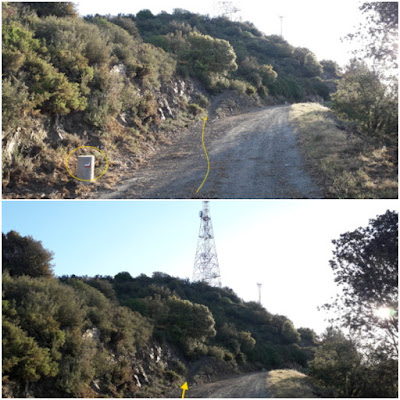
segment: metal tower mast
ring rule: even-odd
[[[259,295],[259,303],[261,306],[261,289],[262,283],[257,283]]]
[[[200,227],[196,253],[193,274],[193,281],[202,281],[207,283],[211,286],[216,286],[221,287],[221,279],[215,243],[213,230],[209,208],[209,201],[203,201],[203,207],[201,212],[200,210]]]
[[[238,7],[238,0],[234,1],[218,0],[214,0],[213,3],[213,12],[214,16],[226,17],[227,18],[231,21],[237,21],[237,20],[241,21],[241,17],[238,13],[242,10]]]

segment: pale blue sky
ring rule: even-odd
[[[283,36],[293,46],[306,47],[314,52],[319,60],[326,59],[333,59],[341,65],[346,64],[351,56],[348,51],[355,47],[347,42],[342,43],[341,38],[354,31],[354,27],[362,20],[361,14],[358,8],[364,1],[358,0],[337,0],[333,2],[329,0],[270,0],[266,1],[254,0],[231,0],[240,10],[239,14],[243,21],[251,21],[256,27],[267,35],[280,34],[280,16],[283,16]],[[95,14],[105,15],[107,14],[116,15],[120,13],[134,14],[143,9],[149,9],[155,14],[165,11],[171,14],[175,8],[181,8],[200,14],[214,16],[218,8],[218,0],[205,0],[201,1],[187,0],[149,0],[142,2],[119,0],[99,2],[94,2],[90,0],[82,0],[77,2],[80,15]]]
[[[262,282],[262,303],[271,312],[286,315],[293,320],[297,327],[308,326],[320,332],[325,328],[324,316],[315,309],[326,301],[337,292],[328,262],[332,253],[331,240],[336,238],[342,233],[368,224],[368,220],[390,209],[398,209],[397,200],[265,200],[237,201],[217,200],[210,203],[223,284],[230,287],[246,301],[258,299],[256,282]],[[55,274],[59,276],[64,274],[89,275],[113,275],[122,271],[128,271],[134,276],[144,273],[150,276],[155,270],[184,278],[191,278],[199,225],[198,213],[201,208],[201,201],[193,200],[183,201],[30,201],[3,201],[2,214],[2,231],[7,232],[12,229],[41,241],[44,247],[54,252]]]

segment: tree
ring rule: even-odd
[[[381,345],[391,357],[397,358],[398,354],[397,341],[398,318],[398,212],[388,210],[385,214],[369,221],[369,225],[341,235],[339,239],[331,241],[335,247],[330,265],[335,275],[335,281],[342,289],[342,296],[337,298],[333,304],[327,304],[323,307],[328,310],[332,309],[338,312],[338,317],[331,319],[350,329],[351,332],[360,334],[361,338],[373,349]],[[381,314],[386,310],[388,314]]]
[[[77,17],[78,13],[75,8],[75,4],[71,2],[27,2],[22,4],[29,6],[32,9],[36,11],[38,16],[41,17],[54,16],[62,18],[63,17]]]
[[[266,86],[270,85],[271,84],[276,81],[278,74],[273,70],[273,66],[269,65],[263,65],[261,66],[260,67],[260,72],[262,80],[262,83]]]
[[[316,382],[321,387],[325,389],[324,397],[353,397],[376,398],[397,397],[398,378],[397,377],[397,361],[389,358],[384,354],[377,352],[371,357],[366,357],[363,353],[358,350],[358,344],[351,339],[348,339],[342,332],[331,327],[324,333],[321,344],[315,350],[315,355],[313,360],[309,364],[309,374]]]
[[[3,381],[13,380],[26,383],[34,382],[43,377],[50,376],[54,376],[58,373],[57,363],[52,360],[50,356],[50,352],[48,348],[41,348],[33,338],[28,336],[22,329],[6,319],[3,319],[2,328],[2,365]]]
[[[282,329],[282,333],[285,340],[289,343],[295,343],[300,341],[300,335],[295,328],[293,324],[290,320],[286,320],[283,324]]]
[[[152,19],[155,17],[149,9],[145,9],[140,11],[136,14],[136,18],[140,20],[145,20]]]
[[[398,126],[397,93],[389,90],[383,83],[379,73],[369,69],[365,63],[353,60],[338,85],[337,92],[332,95],[332,107],[339,115],[357,123],[363,131],[369,134],[378,136],[383,135],[389,138],[396,138]]]
[[[178,341],[190,338],[202,341],[209,337],[213,337],[216,333],[215,328],[215,322],[212,314],[206,306],[199,304],[193,303],[187,300],[182,300],[176,297],[172,297],[166,301],[169,309],[167,322],[170,328],[175,334],[175,338]]]
[[[323,69],[321,65],[317,60],[315,55],[309,50],[306,48],[297,47],[294,51],[294,57],[299,63],[302,68],[303,75],[307,77],[312,77],[321,75]]]
[[[121,272],[117,274],[116,274],[114,278],[116,282],[126,282],[133,281],[133,279],[129,272]]]
[[[315,357],[309,364],[309,374],[316,380],[318,384],[329,390],[329,397],[358,397],[359,393],[358,382],[361,370],[361,364],[362,358],[353,342],[345,337],[343,333],[337,330],[330,328],[325,332],[321,345],[315,349]]]
[[[2,233],[2,245],[3,249],[2,256],[2,261],[3,269],[8,271],[11,276],[27,275],[33,277],[53,277],[52,268],[53,253],[45,249],[42,245],[41,241],[36,241],[30,236],[26,236],[24,237],[15,231],[11,231],[6,234]]]
[[[338,77],[340,73],[340,68],[338,64],[334,61],[330,60],[322,60],[320,63],[323,69],[323,72],[332,76],[333,77]]]
[[[304,63],[305,73],[307,77],[313,77],[318,76],[322,74],[323,69],[321,65],[317,60],[315,55],[313,53],[309,52],[310,53],[307,53],[304,59]]]
[[[307,342],[309,344],[313,345],[317,343],[317,339],[315,331],[309,328],[300,328],[297,330],[300,335],[301,341]]]
[[[234,50],[228,41],[220,39],[215,39],[209,36],[196,33],[190,33],[187,38],[189,46],[181,55],[182,61],[190,64],[190,68],[196,76],[206,80],[210,79],[210,74],[219,74],[224,75],[231,71],[237,70],[236,57]]]
[[[386,65],[393,68],[397,68],[398,40],[398,2],[369,2],[361,4],[360,10],[366,16],[365,22],[360,25],[357,32],[346,36],[346,40],[361,40],[365,47],[363,50],[357,49],[359,59],[366,58],[371,59],[384,66]]]

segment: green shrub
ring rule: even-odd
[[[230,84],[230,89],[238,91],[238,92],[243,94],[246,93],[247,88],[247,84],[243,81],[237,80],[232,80]]]
[[[207,97],[200,93],[193,95],[193,102],[201,107],[201,108],[206,109],[209,107],[210,103]]]
[[[273,66],[271,65],[261,65],[259,69],[263,85],[267,86],[271,84],[276,81],[278,74],[273,70]]]
[[[209,36],[194,32],[186,36],[178,35],[168,37],[171,42],[171,46],[178,55],[179,63],[185,66],[179,70],[187,71],[190,76],[200,79],[209,89],[216,88],[221,77],[225,76],[229,72],[237,69],[236,59],[236,55],[231,45],[227,41],[220,39],[215,39]]]
[[[352,341],[347,339],[341,332],[330,329],[325,336],[322,345],[316,349],[314,360],[309,363],[310,366],[309,373],[318,383],[331,390],[334,397],[352,397],[355,393],[358,377],[358,370],[360,369],[361,357]]]
[[[261,86],[258,90],[257,92],[261,98],[266,98],[268,96],[269,92],[267,87],[263,86]]]
[[[288,343],[295,343],[300,341],[300,335],[295,328],[292,322],[288,320],[286,320],[283,325],[282,328],[282,333],[284,338],[287,342]]]
[[[340,116],[357,123],[362,130],[367,133],[373,135],[380,135],[397,138],[398,122],[398,108],[397,81],[395,89],[391,91],[385,86],[376,72],[370,70],[366,64],[356,62],[352,64],[339,82],[337,92],[332,95],[332,109]]]
[[[11,23],[9,24],[4,24],[2,28],[2,42],[3,50],[6,49],[10,51],[24,53],[24,54],[35,51],[39,50],[40,46],[39,40],[33,38],[33,33],[19,26],[15,23]]]
[[[99,129],[103,127],[110,118],[110,103],[106,94],[100,91],[96,91],[92,93],[89,99],[87,108],[85,114],[85,121],[90,124]]]
[[[222,360],[224,359],[226,354],[224,350],[220,347],[216,346],[209,346],[208,349],[208,355],[217,359]]]
[[[178,360],[173,360],[171,364],[172,369],[178,373],[180,375],[184,375],[187,373],[187,369],[186,365],[182,362]]]
[[[78,83],[70,83],[64,74],[60,73],[51,65],[37,56],[31,55],[26,60],[25,65],[32,79],[31,89],[33,93],[33,99],[35,106],[39,108],[43,111],[63,115],[67,114],[73,110],[85,110],[87,103],[86,97],[81,96]]]
[[[224,361],[229,362],[234,360],[235,358],[233,354],[227,350],[224,350]]]
[[[24,115],[28,113],[32,110],[33,106],[28,88],[24,82],[22,82],[16,78],[12,77],[12,78],[3,79],[2,84],[2,116],[3,130],[6,131],[14,129],[20,124],[23,124]]]
[[[328,86],[324,83],[322,81],[320,78],[315,78],[317,79],[313,79],[312,84],[314,89],[316,93],[317,94],[322,97],[326,101],[330,99],[330,90]]]
[[[170,327],[171,332],[177,342],[189,338],[202,341],[209,337],[213,337],[216,333],[215,328],[215,322],[212,314],[206,306],[198,304],[192,303],[186,300],[182,300],[176,297],[172,297],[167,300],[167,305],[169,309],[167,323]]]
[[[247,359],[245,354],[241,352],[239,352],[236,356],[236,361],[240,364],[244,365],[246,363]]]
[[[251,95],[255,94],[257,91],[257,89],[253,86],[249,84],[248,83],[246,90],[246,94]]]
[[[140,38],[140,34],[137,27],[135,23],[131,18],[125,17],[111,17],[110,20],[113,23],[119,26],[125,30],[132,36],[135,38]]]
[[[299,100],[304,97],[304,92],[302,88],[295,79],[286,77],[278,77],[276,81],[269,86],[270,91],[271,95],[276,96],[283,96],[289,99]]]
[[[2,327],[2,332],[3,350],[2,357],[3,379],[20,382],[35,382],[44,377],[55,376],[58,372],[58,366],[56,362],[52,360],[49,349],[39,347],[37,343],[33,338],[28,336],[21,328],[7,320],[3,320]]]
[[[188,107],[189,112],[195,116],[202,114],[204,111],[199,105],[195,104],[189,104]]]
[[[197,359],[208,354],[208,346],[204,343],[201,341],[195,339],[189,338],[188,338],[182,342],[181,348],[186,356],[190,359],[193,360]]]
[[[164,376],[171,382],[173,383],[174,382],[181,380],[180,374],[179,376],[175,371],[172,370],[168,370],[164,372]]]
[[[153,35],[155,36],[151,36],[148,40],[148,42],[157,47],[161,47],[164,51],[169,52],[171,52],[172,48],[171,50],[170,42],[165,36],[161,35]]]

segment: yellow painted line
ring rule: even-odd
[[[198,193],[205,182],[208,176],[210,169],[210,163],[209,159],[205,145],[204,140],[204,134],[207,117],[205,117],[202,129],[202,144],[207,161],[208,166],[207,171],[207,172],[203,181],[199,187],[196,191],[196,193]]]

